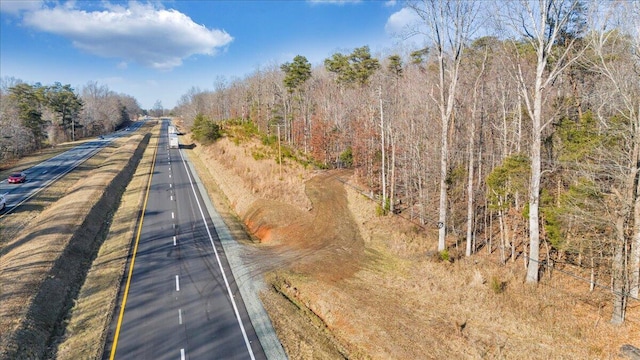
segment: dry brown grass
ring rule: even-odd
[[[3,331],[0,346],[2,356],[8,358],[41,358],[55,335],[64,327],[61,321],[84,279],[87,268],[98,249],[102,234],[108,227],[106,220],[121,191],[118,186],[129,177],[123,169],[131,171],[136,166],[132,159],[143,137],[138,135],[119,140],[48,189],[17,211],[2,219],[3,230],[2,251],[0,259],[0,273],[2,280],[2,290],[0,302],[0,327]],[[36,210],[31,208],[39,199],[43,201]],[[77,177],[81,178],[71,187],[69,182]],[[91,167],[96,167],[91,173],[83,172]],[[67,188],[56,188],[66,184]]]
[[[58,347],[57,359],[101,359],[106,336],[114,311],[121,281],[124,273],[132,239],[135,233],[138,215],[142,205],[150,174],[153,159],[158,139],[159,125],[152,130],[154,135],[150,141],[131,181],[128,185],[122,197],[119,207],[112,220],[109,232],[96,257],[87,275],[84,285],[81,289],[74,307],[71,311],[71,315],[63,340]]]
[[[225,139],[210,147],[197,146],[189,152],[215,204],[236,239],[248,244],[253,243],[246,230],[273,240],[270,244],[256,244],[246,260],[261,263],[271,287],[261,296],[284,347],[291,359],[509,358],[545,359],[615,358],[622,343],[638,344],[640,340],[640,306],[629,308],[630,321],[624,327],[609,326],[610,300],[605,292],[588,293],[586,284],[557,274],[534,287],[524,285],[522,264],[497,265],[493,258],[480,254],[468,261],[438,262],[424,254],[435,247],[435,236],[397,217],[376,217],[375,204],[352,189],[337,182],[336,175],[349,180],[348,174],[313,172],[297,166],[284,167],[282,177],[274,160],[255,160],[252,154],[261,149],[258,142],[237,146]],[[42,322],[54,322],[55,311],[25,306],[34,296],[56,292],[65,282],[78,283],[64,278],[64,274],[50,271],[59,255],[69,251],[57,234],[81,234],[74,219],[91,207],[80,202],[110,182],[104,174],[118,171],[116,157],[105,160],[114,149],[102,152],[56,184],[31,201],[19,214],[2,219],[3,234],[33,237],[19,246],[13,241],[2,240],[0,319],[2,352],[9,338],[20,328],[21,347],[5,353],[37,356],[36,346],[50,335],[43,332]],[[66,359],[99,357],[115,301],[150,164],[148,151],[124,196],[110,232],[85,281],[65,334],[55,356]],[[63,200],[57,201],[61,193],[97,166],[105,173],[77,183]],[[23,234],[28,224],[38,233]],[[31,319],[35,313],[39,321],[21,321],[25,317]],[[330,220],[328,213],[341,221]]]
[[[608,324],[610,301],[606,292],[588,293],[588,285],[557,274],[551,279],[545,278],[537,287],[524,284],[522,263],[499,266],[490,255],[479,254],[470,259],[446,263],[435,261],[424,254],[435,247],[435,236],[395,216],[377,217],[374,203],[350,188],[346,188],[350,216],[363,241],[364,257],[357,259],[358,270],[340,278],[326,276],[325,267],[336,267],[336,258],[348,265],[349,260],[336,251],[324,252],[323,256],[311,255],[303,250],[315,235],[297,231],[301,228],[290,215],[309,210],[310,197],[298,189],[315,174],[300,168],[287,171],[284,179],[279,178],[277,164],[271,160],[256,160],[251,157],[252,151],[225,140],[207,148],[197,147],[195,151],[228,198],[231,205],[256,235],[272,237],[275,229],[288,238],[277,242],[279,252],[273,253],[274,247],[261,245],[257,256],[279,263],[280,270],[267,276],[274,290],[263,294],[263,299],[287,353],[293,359],[337,358],[335,357],[386,359],[429,358],[516,358],[539,359],[558,358],[575,359],[616,357],[620,346],[625,343],[640,345],[639,306],[629,308],[629,322],[620,328]],[[300,258],[282,257],[283,246],[303,254]],[[282,191],[293,198],[285,200],[272,196]],[[313,266],[298,267],[299,260],[310,262]],[[288,230],[283,218],[294,220]],[[288,202],[293,210],[287,210],[279,206]],[[283,211],[281,217],[273,212],[274,207]],[[333,185],[327,184],[325,191],[330,191]]]
[[[312,176],[311,172],[296,164],[290,164],[282,167],[282,175],[275,160],[269,159],[257,161],[253,159],[252,153],[263,146],[256,140],[252,140],[240,146],[236,146],[227,138],[223,138],[206,149],[196,148],[199,154],[205,154],[207,161],[212,161],[214,168],[222,167],[228,169],[228,173],[221,177],[219,186],[229,195],[229,199],[234,199],[232,204],[238,214],[243,214],[247,211],[247,207],[256,199],[274,200],[285,203],[306,211],[311,205],[309,200],[305,193],[304,182]],[[242,183],[243,187],[235,186]]]

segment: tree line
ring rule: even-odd
[[[322,65],[312,66],[302,54],[285,64],[268,66],[231,83],[219,78],[213,91],[193,88],[182,97],[176,110],[188,122],[200,114],[216,120],[235,119],[252,123],[268,135],[281,128],[285,143],[328,167],[352,166],[362,182],[379,195],[381,209],[389,213],[401,213],[439,231],[438,251],[459,245],[468,257],[479,251],[498,252],[502,262],[522,260],[527,269],[526,282],[537,283],[541,272],[558,263],[572,264],[588,276],[591,289],[598,285],[611,289],[613,307],[611,323],[623,324],[629,299],[638,299],[640,270],[640,4],[635,1],[608,2],[564,0],[492,2],[490,12],[486,1],[408,1],[407,8],[420,20],[404,34],[419,36],[425,47],[374,57],[367,46],[329,56]]]
[[[128,95],[115,93],[105,85],[100,85],[96,82],[89,82],[77,92],[69,84],[63,85],[57,82],[51,85],[29,84],[17,79],[8,77],[1,80],[0,87],[0,161],[23,156],[39,149],[59,143],[108,133],[136,118],[143,113],[135,98]]]

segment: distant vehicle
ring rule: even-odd
[[[178,139],[176,135],[174,135],[169,137],[169,147],[172,148],[179,148],[179,143]]]
[[[128,127],[126,127],[125,131],[129,131],[131,129]]]
[[[6,206],[6,199],[4,195],[0,195],[0,211],[4,210]]]
[[[99,135],[98,138],[100,139],[104,139],[104,136],[103,135]]]
[[[8,183],[23,183],[25,182],[27,178],[25,173],[21,172],[17,173],[14,173],[10,175],[8,179]]]

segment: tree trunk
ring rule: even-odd
[[[386,170],[386,159],[385,130],[384,115],[382,95],[382,90],[380,86],[378,90],[379,100],[380,122],[380,129],[381,151],[381,178],[382,194],[381,205],[383,213],[388,210],[386,205],[387,199]]]
[[[391,142],[391,148],[390,181],[390,192],[389,196],[390,200],[390,208],[391,214],[395,212],[394,202],[395,204],[395,188],[396,176],[395,172],[396,164],[396,155],[395,138],[393,134],[390,138]]]
[[[444,251],[446,244],[445,242],[446,234],[447,198],[447,187],[446,182],[448,166],[448,141],[447,137],[448,129],[448,119],[444,118],[442,120],[441,147],[440,162],[440,183],[439,187],[440,191],[439,203],[438,232],[438,251]]]
[[[542,118],[542,106],[543,76],[547,60],[545,53],[544,44],[539,44],[538,59],[534,89],[534,97],[532,118],[531,168],[529,202],[529,226],[530,250],[526,281],[529,283],[537,283],[539,279],[539,251],[540,241],[539,218],[539,207],[541,172],[541,146]]]
[[[625,293],[626,289],[625,285],[624,256],[624,251],[626,244],[624,233],[624,217],[619,216],[616,222],[616,241],[614,245],[614,256],[612,264],[612,290],[614,299],[611,323],[617,325],[623,324],[625,319],[626,299]]]
[[[633,238],[631,243],[630,266],[630,287],[629,291],[631,296],[638,299],[640,287],[640,181],[638,181],[637,176],[639,171],[640,157],[640,105],[639,103],[638,114],[636,118],[634,126],[634,138],[633,136],[634,145],[632,159],[632,168],[633,179],[635,182],[635,190],[633,198],[633,217],[634,221]]]
[[[474,159],[474,138],[473,134],[475,131],[475,122],[472,118],[471,134],[470,137],[469,147],[469,151],[468,158],[469,156],[468,173],[467,196],[467,222],[466,245],[465,254],[467,257],[471,256],[472,250],[473,226],[473,221],[474,217],[473,210],[474,199],[473,192]]]
[[[640,182],[638,182],[638,188],[635,195],[636,195],[634,203],[634,234],[631,246],[631,252],[630,267],[631,271],[630,278],[630,295],[638,300],[640,283]]]

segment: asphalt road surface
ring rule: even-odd
[[[139,236],[136,241],[127,271],[125,282],[104,352],[105,358],[122,359],[266,359],[265,354],[248,317],[244,304],[237,288],[216,232],[197,187],[179,149],[168,149],[167,123],[163,121],[154,168]]]
[[[144,122],[136,122],[127,130],[122,130],[103,137],[103,138],[85,142],[67,151],[37,165],[23,171],[27,176],[27,181],[19,184],[9,184],[5,178],[0,181],[0,194],[5,194],[7,205],[2,215],[7,214],[17,209],[20,205],[57,180],[74,169],[106,146],[113,140],[119,137],[128,135],[141,126]]]

